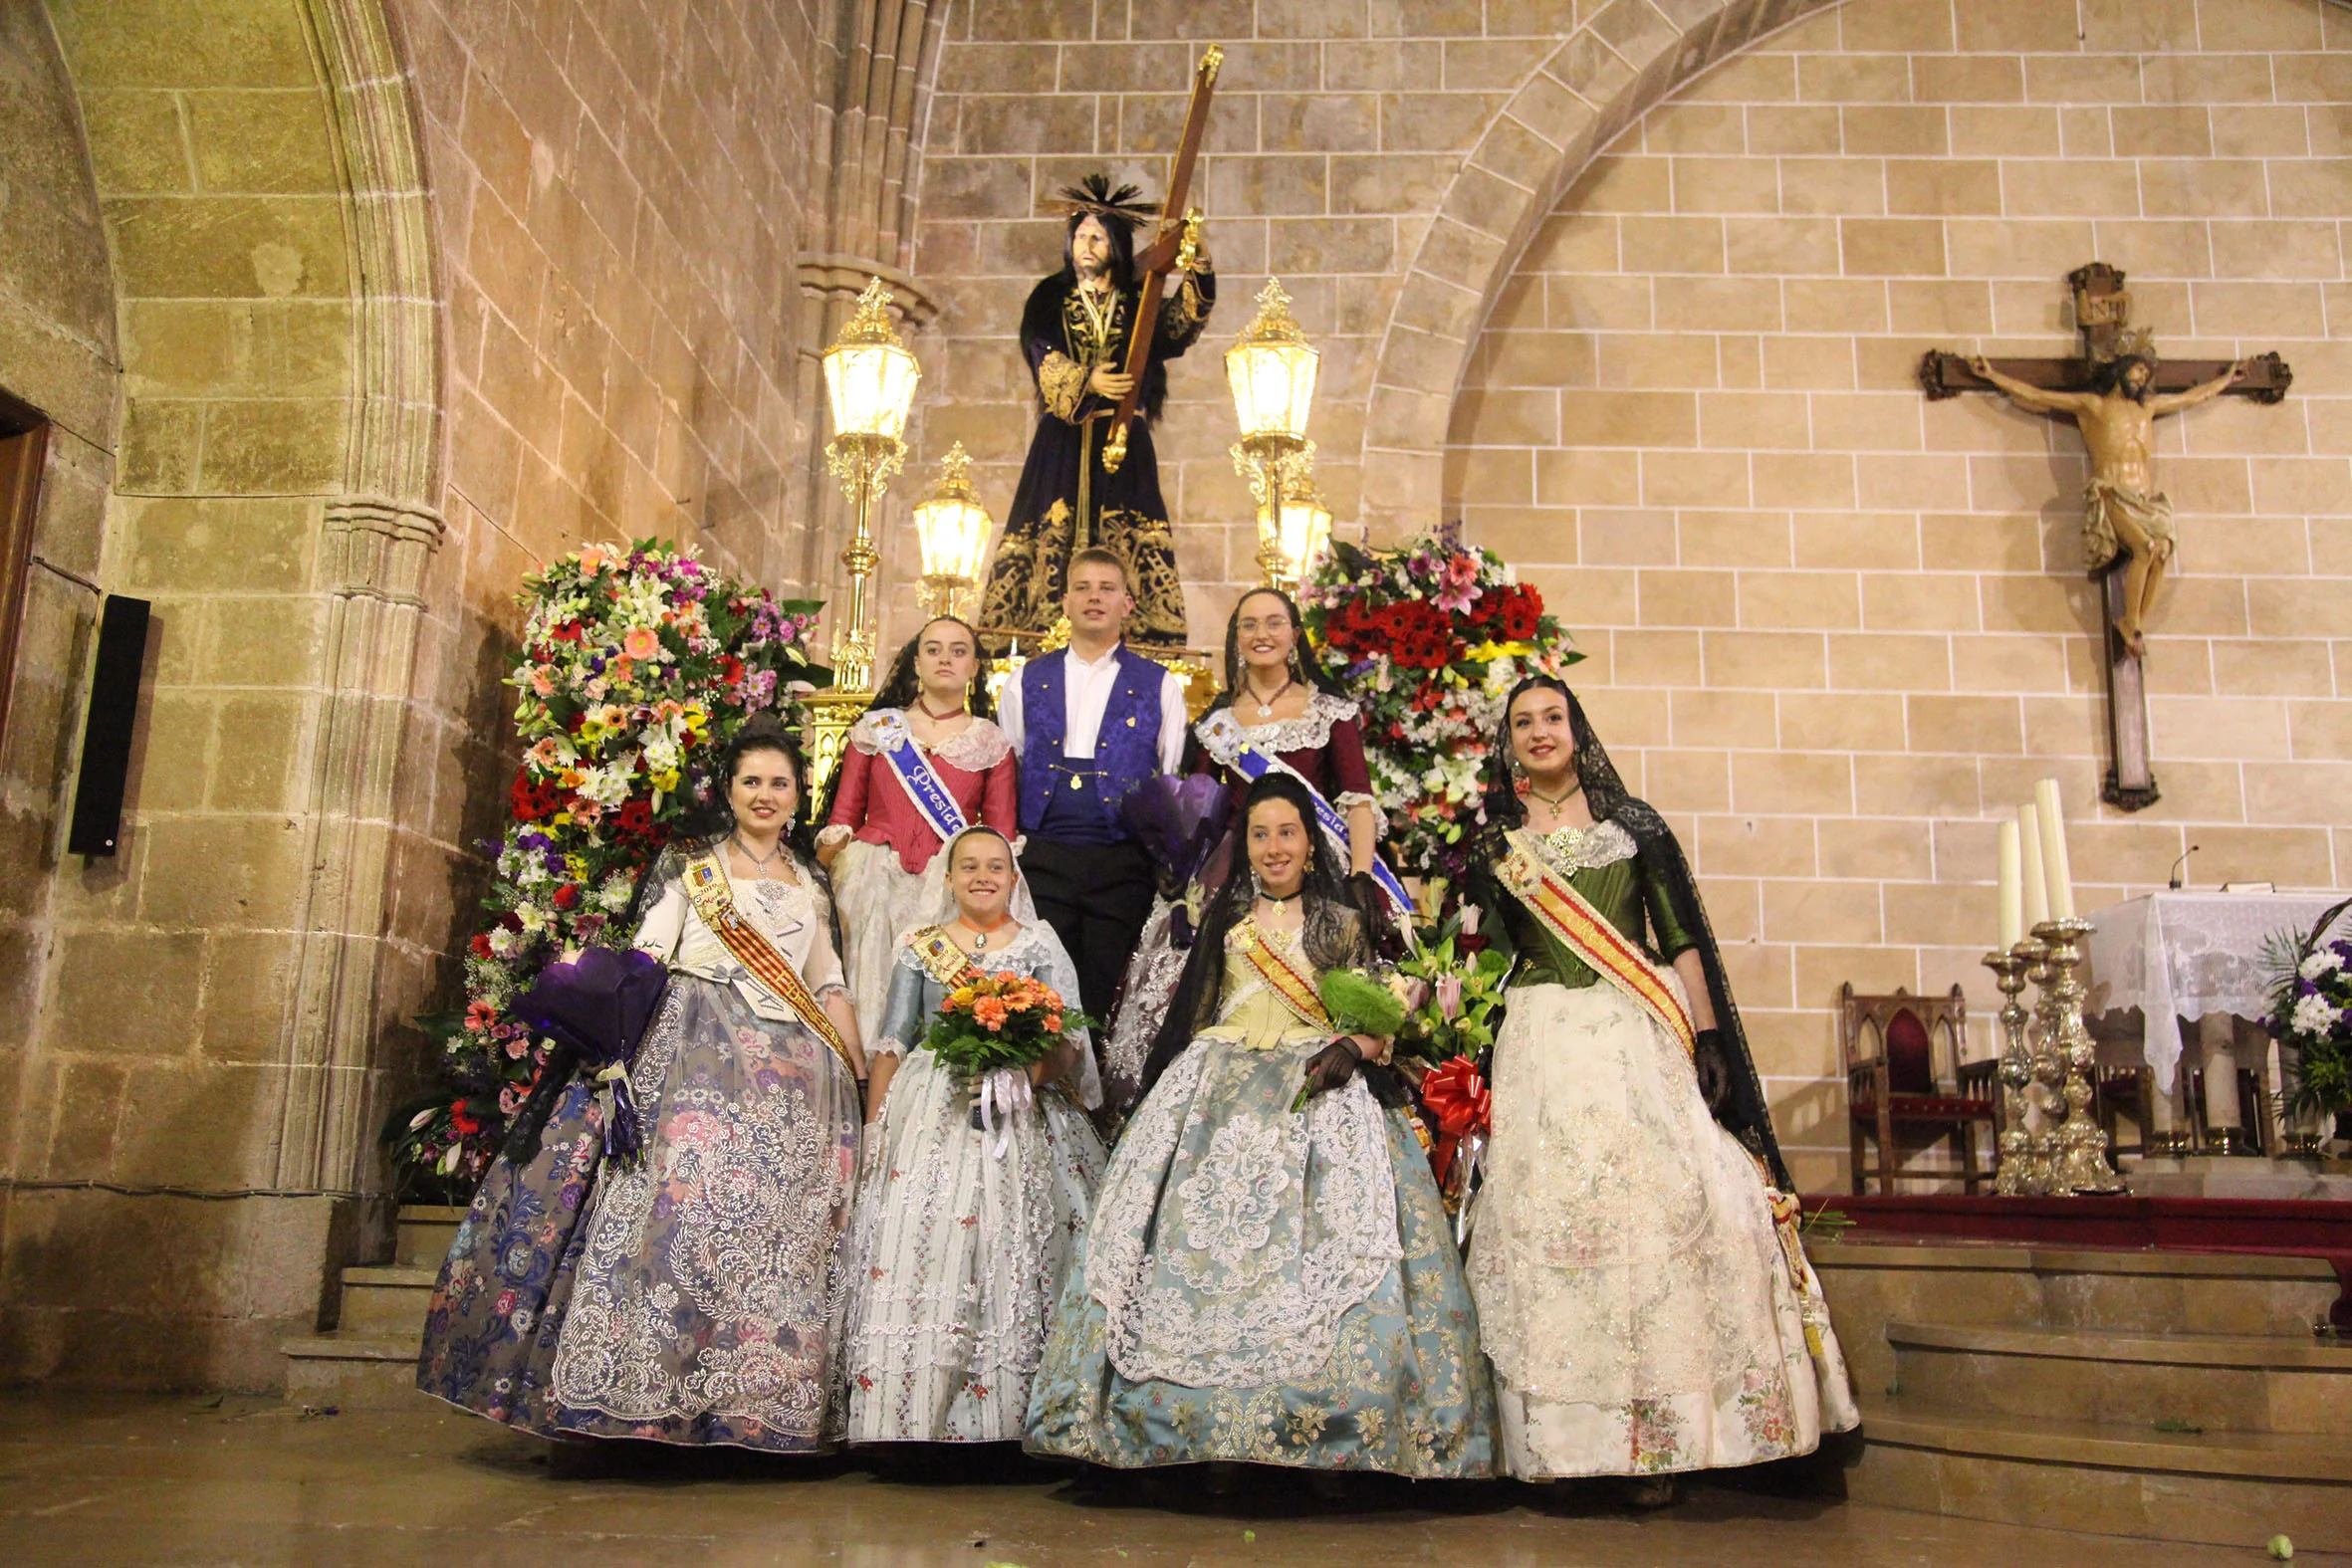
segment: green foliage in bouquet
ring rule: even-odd
[[[1476,944],[1475,933],[1464,933],[1459,915],[1425,934],[1415,953],[1396,968],[1404,980],[1408,1009],[1396,1041],[1397,1051],[1435,1064],[1460,1054],[1477,1062],[1494,1043],[1512,961],[1506,953]]]
[[[2329,908],[2299,940],[2277,935],[2265,942],[2264,957],[2272,974],[2268,1030],[2293,1060],[2294,1092],[2290,1106],[2299,1113],[2352,1112],[2352,939],[2327,940],[2329,931],[2352,904],[2351,899]]]
[[[1318,995],[1337,1032],[1385,1037],[1397,1034],[1406,1017],[1404,1003],[1387,984],[1359,970],[1335,969],[1324,973],[1318,984]]]

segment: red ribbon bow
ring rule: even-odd
[[[1446,1181],[1462,1138],[1474,1134],[1486,1134],[1491,1128],[1491,1098],[1486,1082],[1469,1056],[1456,1055],[1430,1071],[1424,1078],[1420,1090],[1424,1105],[1436,1123],[1439,1137],[1432,1161],[1434,1173],[1441,1185]]]

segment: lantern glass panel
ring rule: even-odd
[[[1243,437],[1279,434],[1303,440],[1316,377],[1319,355],[1315,349],[1300,343],[1242,343],[1226,353],[1229,380]]]
[[[1330,512],[1315,498],[1310,496],[1300,499],[1285,498],[1280,509],[1278,547],[1294,578],[1302,579],[1311,571],[1327,546],[1332,518]]]
[[[916,507],[914,513],[922,554],[925,576],[951,576],[969,580],[977,577],[993,521],[985,510],[971,501],[943,496]]]
[[[834,428],[837,434],[875,436],[901,440],[921,370],[913,354],[900,345],[885,343],[844,343],[827,350],[823,359]]]

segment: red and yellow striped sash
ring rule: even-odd
[[[1235,927],[1229,943],[1251,962],[1285,1008],[1305,1024],[1325,1029],[1332,1024],[1313,982],[1298,972],[1272,945],[1253,920],[1245,920]]]
[[[699,917],[735,958],[765,987],[816,1032],[855,1076],[856,1065],[842,1037],[792,966],[762,933],[741,918],[734,905],[728,880],[714,853],[706,853],[690,860],[683,877],[688,897]]]
[[[1695,1050],[1695,1031],[1686,1008],[1656,964],[1561,876],[1550,870],[1526,828],[1509,832],[1510,850],[1497,867],[1499,879],[1547,929],[1599,975],[1634,1002],[1689,1050]]]
[[[986,972],[965,953],[942,927],[932,924],[909,933],[905,940],[932,978],[950,992],[965,984],[985,978]]]

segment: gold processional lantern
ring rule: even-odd
[[[1306,575],[1313,570],[1328,547],[1332,516],[1313,483],[1310,463],[1293,464],[1285,480],[1276,536],[1276,550],[1280,560],[1280,570],[1269,574],[1271,584],[1294,594]]]
[[[994,520],[978,501],[970,480],[971,459],[958,440],[942,461],[938,487],[930,498],[913,509],[922,558],[922,607],[927,616],[959,614],[958,598],[978,582]]]
[[[1305,438],[1319,358],[1290,311],[1290,301],[1277,280],[1270,279],[1258,298],[1257,314],[1224,356],[1242,438],[1230,451],[1237,471],[1249,482],[1259,510],[1260,565],[1269,584],[1295,583],[1304,554],[1285,555],[1283,512],[1291,495],[1311,496],[1312,445]]]
[[[890,320],[888,287],[876,277],[859,297],[855,312],[822,359],[835,433],[827,447],[828,465],[854,507],[854,535],[841,560],[852,575],[847,615],[837,624],[832,650],[835,691],[870,691],[875,637],[869,622],[868,581],[879,560],[872,543],[872,505],[904,462],[903,432],[921,371],[913,354],[900,342]]]
[[[915,356],[900,342],[889,317],[890,290],[877,276],[859,296],[854,313],[822,358],[834,432],[827,446],[828,465],[854,509],[854,537],[839,559],[851,573],[847,611],[836,623],[832,645],[833,685],[810,698],[809,774],[812,798],[822,788],[837,762],[849,728],[870,700],[876,637],[868,589],[879,557],[873,545],[872,517],[875,503],[904,462],[903,433],[921,371]]]

